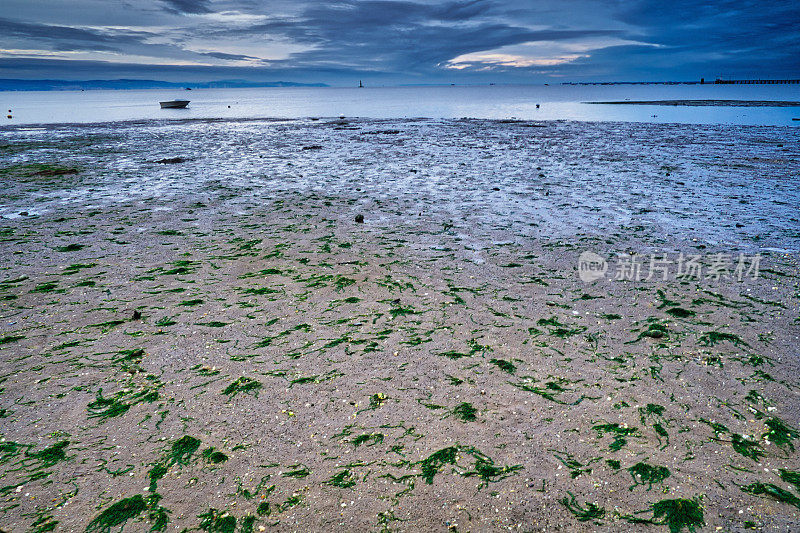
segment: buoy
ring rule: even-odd
[[[539,109],[540,108],[540,104],[536,104],[536,108]]]
[[[8,114],[10,115],[7,115],[8,120],[9,119],[12,119],[12,115]]]

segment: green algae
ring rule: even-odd
[[[204,303],[204,299],[190,299],[192,300],[187,300],[183,301],[178,304],[179,306],[190,307],[200,305]]]
[[[451,413],[457,418],[463,422],[471,422],[477,419],[476,415],[477,411],[471,404],[467,402],[463,402],[452,409]]]
[[[214,464],[220,464],[228,460],[228,456],[225,454],[217,450],[213,447],[209,447],[202,452],[201,456],[206,462]]]
[[[782,480],[793,485],[796,490],[800,491],[800,471],[793,471],[785,469],[779,469],[779,475]]]
[[[516,366],[512,362],[500,359],[491,359],[489,362],[493,364],[502,370],[510,374],[516,373]]]
[[[783,449],[787,448],[793,452],[795,448],[792,442],[794,440],[800,438],[800,433],[796,430],[788,426],[781,420],[777,418],[771,418],[765,421],[765,425],[770,429],[761,437],[774,443],[779,447]]]
[[[287,471],[281,474],[282,477],[290,477],[299,479],[307,477],[311,474],[310,470],[304,465],[293,465],[289,468],[294,468],[294,470]]]
[[[659,501],[652,506],[654,522],[667,525],[670,529],[670,533],[678,533],[685,528],[692,533],[698,528],[702,528],[705,524],[702,506],[699,498],[692,499],[668,499]]]
[[[731,333],[715,331],[710,331],[703,334],[698,338],[699,342],[705,346],[713,346],[722,342],[729,342],[736,346],[750,346],[738,336]]]
[[[610,450],[614,452],[618,451],[628,443],[626,437],[636,434],[638,430],[634,427],[624,427],[617,423],[610,423],[608,424],[602,424],[593,426],[593,428],[598,434],[598,438],[602,438],[604,434],[609,433],[613,435],[613,440],[609,447]]]
[[[771,483],[765,484],[761,482],[754,482],[754,483],[740,487],[742,491],[755,495],[761,495],[770,497],[782,503],[786,503],[792,505],[800,510],[800,498],[789,491]]]
[[[668,468],[661,466],[655,466],[640,462],[626,469],[634,480],[634,484],[628,489],[632,491],[636,486],[648,484],[647,491],[651,490],[653,484],[661,483],[670,476],[670,472]]]
[[[173,443],[167,458],[167,465],[169,466],[177,464],[180,465],[187,465],[191,457],[199,448],[201,444],[200,440],[187,434]]]
[[[683,319],[695,316],[696,312],[679,307],[674,307],[664,311],[668,314],[674,317]]]
[[[113,504],[88,523],[85,533],[109,533],[117,526],[122,526],[129,520],[135,518],[141,514],[147,509],[147,505],[144,499],[141,495],[137,495],[123,499]]]
[[[358,447],[363,444],[367,446],[373,446],[382,443],[385,437],[382,433],[369,433],[360,435],[351,440],[351,443],[355,446],[353,447]]]
[[[254,379],[248,377],[242,376],[227,386],[221,393],[232,398],[241,393],[251,393],[258,397],[258,391],[263,387],[262,383]]]
[[[585,502],[585,506],[580,505],[575,496],[572,492],[567,491],[568,496],[563,497],[558,501],[564,506],[581,522],[595,521],[596,523],[601,524],[600,520],[604,518],[606,513],[605,509],[593,503]]]
[[[203,514],[198,515],[201,521],[197,528],[210,533],[235,533],[236,525],[236,518],[225,512],[211,508]]]
[[[65,450],[70,443],[68,440],[62,440],[40,451],[31,453],[26,452],[26,456],[30,457],[39,461],[40,463],[39,468],[45,468],[53,466],[57,463],[68,459],[68,457]]]
[[[736,452],[757,462],[758,462],[759,458],[766,455],[759,443],[751,440],[744,436],[737,434],[733,434],[731,444],[733,448]]]
[[[350,488],[356,484],[357,476],[347,469],[345,469],[333,475],[331,478],[324,482],[324,484],[335,486],[341,488]]]
[[[61,252],[69,252],[78,251],[84,248],[86,246],[85,245],[74,243],[72,243],[65,246],[59,247],[56,248],[56,251]]]
[[[26,338],[26,336],[22,335],[6,335],[8,336],[0,337],[0,345],[10,344]]]
[[[452,446],[436,451],[419,463],[421,467],[421,476],[427,484],[432,484],[435,476],[446,464],[455,465],[456,463],[459,450],[459,446]]]

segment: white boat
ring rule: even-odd
[[[186,100],[175,100],[171,101],[165,101],[159,102],[162,109],[171,109],[186,108],[190,101]]]

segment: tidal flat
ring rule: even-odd
[[[469,120],[306,119],[237,121],[211,120],[0,128],[0,531],[86,531],[412,531],[787,531],[800,529],[800,220],[800,133],[796,128]],[[730,276],[615,278],[616,255],[699,256],[708,273],[715,257],[730,256]],[[610,260],[607,275],[586,283],[578,275],[578,257],[587,250]],[[761,257],[758,275],[733,276],[738,254]]]

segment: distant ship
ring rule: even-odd
[[[161,109],[173,109],[186,108],[190,101],[186,100],[174,100],[172,101],[165,101],[159,102]]]

